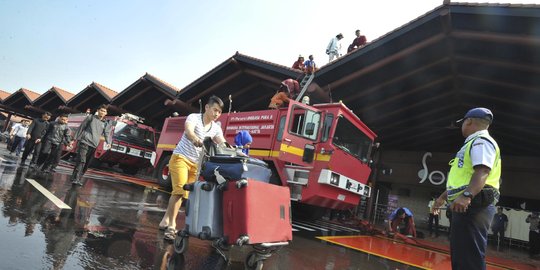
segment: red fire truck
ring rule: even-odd
[[[349,109],[342,103],[334,103],[318,104],[311,106],[291,100],[288,107],[279,109],[233,113],[225,113],[219,118],[226,140],[230,143],[234,142],[234,137],[240,129],[249,131],[253,138],[250,155],[265,160],[273,172],[271,183],[290,187],[292,200],[305,204],[334,209],[348,209],[358,205],[361,196],[370,196],[371,188],[367,184],[370,173],[371,153],[376,135]],[[184,131],[185,116],[166,118],[156,152],[156,177],[161,185],[169,185],[168,163],[172,152]]]
[[[110,166],[118,165],[126,174],[136,174],[139,169],[149,167],[152,165],[150,161],[155,154],[155,141],[156,133],[153,128],[142,124],[143,119],[137,116],[130,114],[124,114],[120,116],[107,116],[106,118],[114,125],[109,135],[112,139],[110,149],[104,149],[104,138],[101,139],[94,156],[93,166],[98,166],[106,162]],[[75,133],[87,115],[85,114],[71,114],[68,119],[68,125],[72,130]],[[72,156],[76,151],[76,147],[70,151]]]

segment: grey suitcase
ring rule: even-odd
[[[186,215],[185,232],[192,236],[205,240],[211,240],[223,237],[222,192],[216,183],[201,181],[194,181],[196,182],[184,186],[184,189],[190,191],[190,193],[185,207],[186,211]]]

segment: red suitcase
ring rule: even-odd
[[[223,228],[225,238],[228,244],[235,245],[268,243],[287,242],[292,240],[292,234],[290,193],[289,188],[270,184],[259,181],[248,179],[249,180],[231,181],[227,183],[227,187],[223,194]]]

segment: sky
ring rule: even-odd
[[[254,57],[290,67],[300,54],[306,57],[312,53],[318,65],[322,66],[328,62],[325,49],[330,39],[339,33],[344,35],[342,42],[344,49],[353,41],[355,29],[360,29],[369,42],[442,5],[443,0],[374,1],[270,0],[237,0],[221,1],[191,0],[149,1],[133,0],[95,1],[27,0],[0,0],[0,89],[12,93],[23,87],[40,94],[55,86],[76,94],[94,81],[120,92],[147,72],[181,89],[197,79],[238,52]],[[540,0],[504,0],[505,3],[540,3]]]

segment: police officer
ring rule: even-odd
[[[498,199],[501,171],[501,163],[500,150],[495,140],[490,136],[488,129],[493,120],[493,113],[487,108],[475,108],[468,111],[462,119],[457,121],[462,123],[462,134],[466,138],[464,144],[450,163],[451,167],[448,178],[446,191],[438,197],[434,205],[435,208],[441,207],[447,199],[450,205],[448,209],[452,212],[450,237],[452,270],[465,269],[486,269],[485,256],[488,229],[495,213],[495,205]]]

